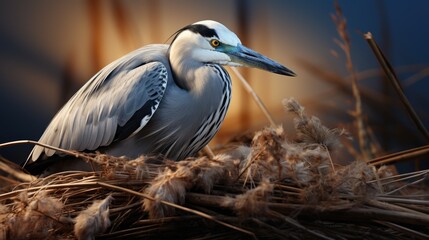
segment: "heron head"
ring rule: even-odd
[[[177,52],[190,55],[194,60],[205,63],[213,63],[232,66],[242,66],[253,67],[279,74],[290,76],[295,76],[296,74],[284,66],[271,59],[270,59],[259,53],[242,45],[240,40],[236,34],[220,23],[212,20],[204,20],[187,26],[178,31],[178,33],[172,43],[172,48],[176,48]]]

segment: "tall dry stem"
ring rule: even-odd
[[[366,130],[364,124],[362,109],[362,103],[359,89],[357,85],[357,76],[353,66],[351,55],[351,42],[346,30],[347,29],[347,25],[345,17],[343,15],[342,10],[337,0],[334,4],[336,12],[331,17],[336,26],[339,35],[341,40],[335,39],[336,44],[342,49],[345,55],[346,59],[346,67],[352,78],[352,92],[355,99],[355,108],[353,114],[355,118],[355,122],[357,130],[359,145],[362,156],[365,161],[371,159],[371,152],[368,139]]]

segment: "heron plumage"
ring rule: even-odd
[[[217,65],[209,65],[205,64],[198,66],[197,75],[205,75],[210,81],[201,80],[198,84],[199,88],[194,87],[193,92],[181,88],[173,81],[167,84],[168,76],[172,74],[168,61],[168,51],[169,45],[150,45],[127,55],[104,68],[72,97],[70,101],[64,106],[54,118],[39,141],[57,147],[82,151],[99,149],[107,153],[118,156],[136,157],[144,153],[155,153],[162,154],[172,159],[177,160],[196,153],[214,136],[225,116],[230,99],[231,89],[230,78],[226,70]],[[36,145],[31,156],[33,161],[39,158],[42,153],[49,157],[56,152]],[[219,123],[214,127],[207,125],[211,130],[209,134],[205,132],[205,125],[212,121]],[[160,103],[166,91],[166,96],[165,105]],[[155,117],[150,125],[146,126],[153,114]],[[162,110],[155,115],[159,105]],[[216,78],[225,79],[220,81],[212,81]],[[59,133],[54,135],[55,129],[59,129]],[[192,143],[189,149],[185,147]],[[181,116],[176,115],[181,112]],[[143,110],[142,114],[138,113]]]
[[[171,44],[155,44],[146,46],[130,53],[106,66],[93,77],[73,96],[55,116],[38,142],[61,148],[82,151],[91,151],[95,150],[118,156],[137,157],[142,154],[162,154],[166,157],[175,160],[180,160],[193,155],[201,149],[214,137],[225,117],[231,98],[231,80],[229,74],[221,65],[256,67],[283,75],[295,76],[293,72],[280,64],[242,45],[238,37],[223,25],[215,21],[205,20],[185,27],[178,31]],[[35,145],[29,157],[30,162],[57,154],[54,150]]]
[[[133,52],[108,65],[87,82],[64,106],[54,117],[39,141],[46,144],[61,148],[81,151],[86,150],[94,150],[110,144],[117,139],[125,139],[136,130],[144,126],[158,107],[167,86],[168,75],[167,71],[168,61],[165,57],[158,56],[160,51],[167,52],[168,45],[149,45]],[[36,145],[31,153],[31,160],[35,161],[43,154],[49,157],[53,155],[56,151]],[[137,127],[132,118],[140,110],[144,110]]]

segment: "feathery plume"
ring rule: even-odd
[[[106,199],[94,201],[92,205],[86,209],[80,212],[76,218],[76,222],[74,226],[74,232],[77,239],[82,240],[91,240],[95,239],[95,235],[103,232],[109,227],[111,223],[109,217],[109,208],[110,202],[114,198],[110,195],[105,198]]]

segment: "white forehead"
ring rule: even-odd
[[[236,46],[242,42],[240,40],[235,33],[231,31],[221,23],[211,20],[204,20],[195,23],[193,24],[198,24],[207,26],[207,27],[212,29],[215,30],[218,36],[220,41],[229,45]]]

